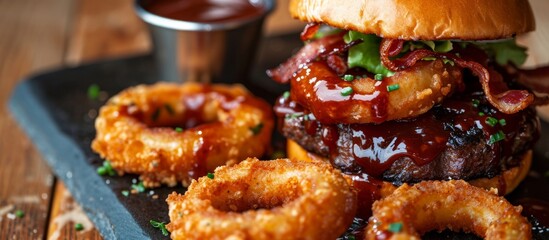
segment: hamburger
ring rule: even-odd
[[[290,90],[278,99],[274,108],[279,120],[279,129],[288,141],[287,151],[290,158],[326,160],[353,178],[356,187],[371,192],[386,183],[398,185],[429,180],[463,179],[474,185],[486,188],[497,188],[502,195],[511,192],[527,174],[532,158],[532,148],[539,136],[539,121],[532,106],[547,102],[546,98],[538,97],[525,85],[519,68],[526,58],[526,48],[517,45],[514,36],[534,30],[534,18],[528,2],[521,0],[490,0],[480,1],[464,0],[442,1],[395,0],[333,1],[311,0],[290,0],[290,12],[293,17],[309,23],[300,36],[306,44],[285,62],[266,72],[276,82],[290,84]],[[372,201],[380,194],[373,191]]]

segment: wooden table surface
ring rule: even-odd
[[[148,52],[151,46],[145,26],[133,11],[133,0],[0,0],[0,167],[0,239],[101,239],[100,235],[68,193],[61,182],[57,180],[33,144],[10,114],[7,106],[7,102],[15,85],[23,78],[31,74],[45,70],[64,67],[102,59]],[[270,16],[266,25],[266,34],[274,34],[285,31],[301,29],[303,25],[291,19],[287,12],[287,0],[280,0],[277,10]],[[534,37],[530,42],[538,41],[538,47],[545,53],[549,52],[546,39],[541,41]],[[532,64],[547,63],[549,54],[544,54],[537,57]],[[538,21],[538,29],[547,32],[549,28]],[[532,0],[548,9],[546,0]],[[76,231],[75,226],[78,222],[84,226],[84,230]],[[24,216],[16,216],[18,211],[22,212]],[[545,23],[549,21],[545,14]]]

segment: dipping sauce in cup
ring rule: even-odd
[[[274,9],[275,0],[136,0],[136,13],[148,24],[153,44],[153,55],[159,74],[159,80],[175,82],[191,81],[196,82],[210,82],[233,83],[244,82],[249,76],[251,63],[254,58],[258,43],[262,33],[263,22],[267,14]]]
[[[144,5],[144,9],[156,15],[176,20],[205,23],[210,23],[223,22],[233,20],[252,18],[261,16],[265,10],[264,6],[258,1],[254,2],[247,0],[164,0],[152,0]]]

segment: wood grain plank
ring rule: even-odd
[[[51,200],[51,191],[54,181],[51,172],[30,140],[10,115],[7,105],[8,99],[14,87],[20,79],[34,72],[62,65],[65,52],[66,34],[70,17],[71,0],[19,0],[17,1],[0,1],[0,133],[0,188],[0,239],[42,239],[46,234],[46,229],[49,205]],[[20,209],[25,214],[21,218],[17,217],[12,213]]]

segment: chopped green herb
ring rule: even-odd
[[[98,167],[97,169],[97,173],[102,176],[108,175],[109,176],[114,176],[116,175],[116,171],[112,168],[112,166],[109,161],[104,161],[102,166]]]
[[[160,114],[161,108],[157,108],[153,113],[151,116],[151,120],[154,121],[155,121],[159,118]]]
[[[131,185],[131,189],[132,189],[140,193],[144,192],[147,189],[144,186],[142,181],[141,181],[137,184],[133,184]]]
[[[494,143],[505,139],[505,135],[501,130],[496,133],[491,135],[489,140],[489,144],[494,144]]]
[[[472,101],[473,107],[478,107],[480,103],[480,101],[476,99],[473,99]]]
[[[302,113],[290,113],[292,114],[288,114],[284,117],[287,119],[291,119],[299,117],[305,115]]]
[[[214,174],[212,173],[207,173],[207,177],[211,179],[214,179]]]
[[[122,190],[121,193],[123,196],[128,197],[129,195],[129,191],[127,190]]]
[[[399,84],[395,84],[391,85],[388,85],[387,87],[387,91],[389,92],[397,90],[400,88]]]
[[[454,66],[455,62],[454,64],[454,61],[447,59],[442,59],[444,64],[451,64],[449,65]]]
[[[397,222],[389,224],[388,230],[393,233],[397,233],[401,232],[403,225],[401,222]]]
[[[383,75],[381,74],[375,74],[374,79],[378,81],[382,81],[383,79]]]
[[[80,231],[84,229],[84,228],[83,224],[79,223],[76,223],[74,226],[76,231]]]
[[[353,81],[355,78],[353,75],[347,74],[343,76],[343,80],[348,81]]]
[[[436,60],[436,57],[425,57],[420,60],[428,61],[432,61]]]
[[[173,129],[177,132],[183,132],[183,128],[179,127],[176,127]]]
[[[487,124],[493,127],[498,123],[498,120],[495,118],[491,117],[487,117],[485,121]]]
[[[97,84],[93,84],[89,86],[87,92],[88,98],[91,100],[97,100],[99,98],[100,92],[100,88]]]
[[[483,112],[479,112],[478,115],[480,116],[484,116],[486,114]]]
[[[252,131],[253,135],[258,135],[261,131],[264,126],[264,125],[262,122],[257,125],[249,129]]]
[[[169,235],[169,231],[166,229],[165,224],[164,222],[160,222],[152,220],[150,220],[150,224],[155,228],[157,228],[161,230],[163,235],[166,236],[168,236]]]
[[[25,214],[22,210],[18,210],[15,212],[15,216],[18,218],[23,218]]]
[[[506,124],[506,120],[504,119],[499,119],[499,123],[501,126],[505,126]]]
[[[349,234],[345,236],[345,239],[348,240],[356,240],[356,239],[355,235]]]
[[[174,115],[175,113],[174,109],[168,104],[165,104],[164,107],[166,110],[170,115]]]
[[[346,87],[341,90],[341,95],[344,96],[348,96],[352,94],[353,92],[353,88],[351,87]]]
[[[288,99],[290,96],[290,92],[289,91],[285,91],[282,96],[284,99]]]

